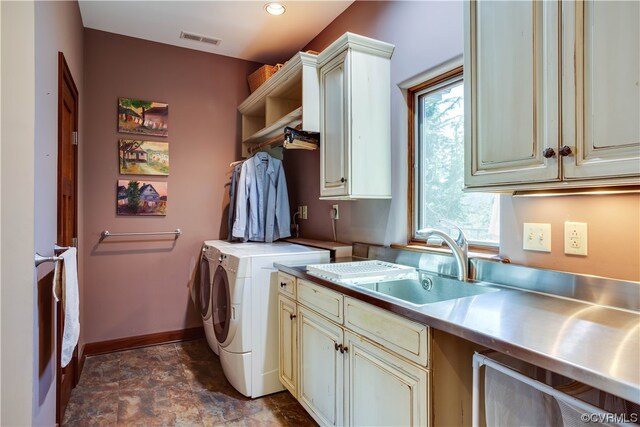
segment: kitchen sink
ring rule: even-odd
[[[416,305],[423,305],[448,300],[472,296],[499,291],[499,289],[471,282],[464,282],[453,279],[435,275],[425,274],[421,272],[418,279],[408,279],[384,281],[356,284],[357,287],[367,289],[374,292],[382,294]]]

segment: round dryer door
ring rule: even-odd
[[[219,343],[224,343],[228,336],[230,325],[231,305],[229,283],[226,271],[222,266],[218,266],[215,273],[212,286],[211,300],[213,312],[213,325],[216,338]]]
[[[211,281],[209,261],[204,255],[201,260],[200,271],[200,277],[198,293],[199,302],[198,300],[200,314],[204,320],[208,320],[211,315],[210,307],[211,301]]]

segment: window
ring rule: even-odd
[[[458,235],[453,224],[461,228],[472,245],[497,246],[499,242],[499,194],[463,192],[464,182],[464,94],[462,66],[409,90],[410,112],[413,116],[414,123],[410,138],[410,146],[414,167],[410,169],[410,180],[413,184],[411,202],[412,210],[411,231],[411,240],[424,240],[417,231],[427,227],[440,229],[451,234],[454,238]]]

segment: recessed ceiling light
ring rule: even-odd
[[[281,15],[285,12],[285,8],[282,4],[278,3],[269,3],[265,5],[265,9],[269,14],[274,15]]]

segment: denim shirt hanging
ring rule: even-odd
[[[259,152],[252,158],[243,163],[237,188],[237,193],[235,219],[232,233],[233,237],[240,238],[244,240],[271,242],[278,239],[291,236],[289,205],[286,182],[282,162],[263,152]]]

